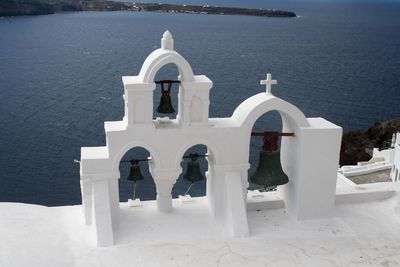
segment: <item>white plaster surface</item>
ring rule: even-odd
[[[340,144],[342,133],[342,128],[322,118],[308,118],[295,106],[271,94],[271,86],[277,83],[269,74],[261,83],[266,85],[266,92],[257,94],[243,101],[235,110],[230,118],[209,118],[209,94],[214,82],[204,75],[195,75],[189,63],[174,48],[174,41],[171,33],[166,31],[161,40],[161,48],[155,50],[146,58],[138,76],[123,76],[125,112],[123,120],[119,122],[105,122],[106,146],[94,148],[81,147],[80,171],[83,207],[85,223],[95,225],[97,244],[101,246],[110,246],[114,244],[114,237],[119,228],[120,215],[118,181],[120,176],[118,166],[121,159],[126,152],[135,147],[142,147],[148,150],[151,156],[149,169],[156,186],[158,211],[169,213],[172,209],[172,187],[182,171],[180,163],[186,150],[195,145],[202,144],[207,146],[208,154],[207,197],[210,210],[216,222],[225,226],[223,230],[237,237],[247,236],[249,232],[249,225],[247,221],[246,202],[248,183],[247,171],[249,167],[249,156],[251,133],[254,124],[261,116],[270,111],[278,111],[282,119],[282,131],[295,133],[293,137],[281,139],[281,161],[284,170],[289,177],[289,183],[279,188],[283,193],[283,199],[287,212],[298,219],[319,218],[329,216],[334,204]],[[170,63],[175,64],[179,70],[178,108],[176,118],[154,118],[153,109],[153,92],[156,87],[154,78],[159,69]]]
[[[340,188],[352,186],[356,186],[357,185],[345,176],[342,173],[338,172],[336,187],[337,189]]]
[[[140,207],[142,205],[140,199],[138,198],[134,199],[135,200],[131,199],[128,199],[128,203],[127,201],[128,207]]]
[[[193,203],[182,203],[177,199],[173,201],[174,210],[170,213],[158,213],[155,201],[142,201],[143,207],[128,208],[125,203],[121,203],[121,222],[115,237],[115,246],[97,249],[89,226],[84,225],[80,206],[59,207],[51,208],[33,205],[12,203],[0,203],[0,266],[8,267],[55,266],[59,267],[90,266],[147,266],[308,266],[344,266],[400,266],[400,215],[394,211],[399,207],[400,183],[382,183],[377,185],[373,184],[366,186],[371,190],[375,189],[394,191],[393,195],[383,200],[353,204],[344,204],[336,205],[331,218],[297,221],[281,209],[254,211],[248,211],[248,221],[251,231],[250,236],[245,238],[226,237],[215,224],[208,210],[205,198],[193,198]]]

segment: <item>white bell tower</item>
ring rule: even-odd
[[[248,236],[249,230],[246,214],[250,141],[252,128],[257,119],[269,111],[278,111],[282,118],[283,132],[293,133],[293,137],[283,139],[281,146],[281,160],[283,169],[289,178],[289,183],[278,188],[282,193],[286,211],[298,219],[307,219],[328,216],[334,206],[337,174],[342,129],[322,118],[308,118],[295,106],[271,94],[271,85],[278,83],[268,74],[266,79],[260,83],[267,85],[267,90],[251,97],[238,106],[230,118],[209,118],[209,93],[213,84],[211,80],[203,75],[194,75],[191,66],[174,48],[174,41],[170,32],[166,31],[161,40],[161,47],[150,54],[146,59],[138,76],[123,76],[125,113],[123,121],[105,122],[106,146],[100,147],[82,147],[80,168],[82,201],[86,224],[94,226],[98,245],[103,246],[113,245],[116,241],[114,235],[119,226],[120,212],[118,181],[120,177],[119,163],[126,152],[135,147],[142,147],[148,150],[151,157],[149,168],[157,189],[157,207],[160,212],[168,213],[174,208],[171,192],[173,186],[182,171],[180,164],[186,150],[195,145],[200,144],[206,145],[208,150],[207,157],[208,164],[206,197],[215,222],[222,225],[229,236]],[[153,109],[153,92],[156,87],[154,78],[159,69],[170,63],[175,64],[179,72],[178,112],[176,119],[165,119],[154,118]]]
[[[171,121],[171,124],[178,125],[195,125],[203,124],[208,121],[209,107],[209,93],[212,86],[212,81],[207,77],[203,75],[194,75],[190,65],[179,53],[174,50],[174,41],[170,32],[166,31],[161,40],[161,48],[156,50],[148,56],[143,65],[138,76],[125,76],[122,78],[124,86],[125,96],[125,115],[124,119],[129,127],[134,124],[148,124],[157,123],[153,118],[153,92],[156,87],[154,79],[155,75],[159,69],[168,64],[172,63],[176,65],[179,71],[179,79],[180,83],[178,97],[178,114],[176,120]]]

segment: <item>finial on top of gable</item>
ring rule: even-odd
[[[171,33],[167,30],[168,31],[165,31],[161,40],[161,48],[164,49],[173,50],[174,48],[174,41]]]

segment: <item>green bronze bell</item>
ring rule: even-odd
[[[187,168],[183,178],[184,179],[193,183],[199,181],[203,180],[204,178],[203,174],[201,173],[200,166],[197,155],[195,154],[191,154],[190,157],[190,159],[187,164]]]
[[[133,181],[136,182],[136,181],[143,180],[144,178],[141,172],[139,162],[138,160],[134,160],[130,161],[131,165],[129,174],[127,178],[127,180]]]
[[[175,113],[175,110],[173,106],[172,105],[171,97],[170,95],[172,83],[168,83],[168,89],[166,90],[164,90],[164,83],[161,83],[161,91],[162,95],[161,96],[159,105],[157,109],[158,114],[159,113],[166,114]]]
[[[263,137],[263,145],[262,150],[259,155],[259,162],[255,173],[250,177],[250,181],[255,184],[264,186],[265,190],[268,188],[273,188],[279,185],[285,184],[289,182],[288,176],[284,172],[281,165],[279,147],[278,145],[279,137],[284,136],[294,136],[294,133],[267,132],[260,132],[262,133],[253,132],[251,136],[259,136]]]
[[[260,155],[259,162],[255,173],[250,177],[250,181],[255,184],[264,186],[265,190],[270,187],[274,187],[285,184],[289,182],[288,176],[284,172],[281,165],[280,156],[280,151],[261,151],[259,155]]]
[[[171,96],[169,95],[162,95],[160,101],[159,105],[156,112],[164,114],[175,113],[175,110],[172,105],[171,100]]]

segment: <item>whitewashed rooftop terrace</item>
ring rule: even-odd
[[[174,211],[169,214],[157,212],[155,200],[144,202],[142,207],[128,208],[124,206],[121,210],[121,226],[116,235],[116,247],[97,248],[91,233],[84,224],[81,206],[55,207],[51,208],[34,205],[11,203],[0,203],[0,267],[37,266],[55,266],[59,267],[86,266],[110,267],[131,266],[275,266],[400,266],[400,183],[379,183],[350,187],[338,187],[337,204],[332,218],[302,221],[297,221],[290,217],[282,208],[256,211],[262,204],[252,203],[248,213],[248,218],[251,235],[246,238],[228,238],[222,235],[208,211],[205,198],[195,198],[193,203],[184,203],[174,200]],[[273,193],[267,198],[279,201],[279,197]]]

